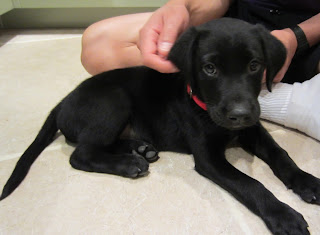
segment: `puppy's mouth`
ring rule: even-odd
[[[254,125],[259,121],[260,109],[259,109],[258,113],[257,111],[245,112],[241,109],[235,109],[230,111],[226,113],[216,108],[210,107],[208,107],[208,111],[209,115],[213,122],[214,122],[219,126],[223,127],[230,130],[240,130]]]

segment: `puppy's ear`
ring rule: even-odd
[[[256,28],[258,31],[261,38],[262,46],[265,59],[266,67],[266,82],[267,88],[271,93],[272,87],[272,83],[274,78],[284,64],[286,59],[286,55],[287,53],[285,48],[283,44],[276,38],[270,34],[270,32],[260,25],[257,25]]]
[[[175,43],[172,48],[169,54],[168,58],[181,72],[187,76],[188,82],[192,82],[192,78],[193,70],[192,72],[193,64],[194,53],[196,46],[196,42],[199,34],[197,29],[195,27],[191,27],[180,36]]]

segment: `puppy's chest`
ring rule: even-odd
[[[154,106],[149,108],[151,109],[135,110],[135,111],[130,119],[130,124],[136,138],[142,139],[151,143],[160,151],[172,151],[190,153],[190,139],[207,136],[211,138],[213,136],[220,136],[225,134],[220,127],[217,127],[212,121],[206,112],[191,106],[187,103],[179,101],[177,102],[170,103],[164,106]]]
[[[134,134],[135,138],[139,138],[151,143],[160,151],[173,151],[186,152],[186,148],[184,139],[184,135],[181,129],[181,123],[177,117],[177,113],[173,110],[168,107],[165,110],[164,108],[158,109],[149,109],[148,111],[144,110],[143,112],[135,112],[130,119],[130,125]]]

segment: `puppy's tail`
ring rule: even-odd
[[[4,187],[1,195],[0,200],[2,200],[11,194],[19,185],[23,180],[27,174],[31,166],[43,150],[52,142],[57,131],[58,131],[56,118],[61,108],[61,102],[52,110],[44,124],[35,139],[32,143],[23,154],[20,158],[15,167],[12,174],[8,180]]]

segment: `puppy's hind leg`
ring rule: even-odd
[[[75,150],[71,156],[70,161],[71,164],[74,168],[90,172],[94,172],[112,174],[132,178],[145,175],[148,171],[149,164],[144,158],[138,154],[115,154],[108,152],[111,151],[109,147],[98,146],[90,144],[80,144]]]
[[[149,165],[145,158],[136,152],[128,151],[122,150],[124,151],[118,152],[114,151],[114,149],[118,149],[117,144],[120,133],[122,132],[128,121],[130,113],[127,109],[121,111],[123,112],[117,112],[117,115],[106,115],[105,117],[97,119],[84,129],[81,132],[79,136],[79,143],[75,150],[72,154],[70,160],[70,164],[75,168],[83,171],[113,174],[133,178],[144,175],[148,172]],[[101,110],[106,110],[111,107],[105,107]],[[114,107],[112,108],[116,109],[118,108]]]
[[[142,140],[134,139],[118,139],[112,147],[112,152],[115,153],[132,153],[140,155],[144,157],[149,163],[153,163],[159,159],[158,152],[154,146],[153,145]]]

